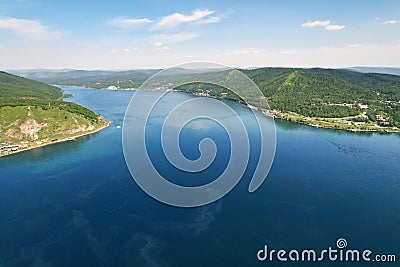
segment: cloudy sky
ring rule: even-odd
[[[366,65],[371,66],[400,66],[400,0],[361,1],[305,1],[287,0],[275,1],[261,0],[257,1],[213,0],[194,1],[190,0],[145,0],[138,1],[120,0],[109,1],[95,0],[75,1],[27,0],[0,0],[0,69],[57,68],[102,69],[162,68],[193,61],[210,61],[238,67],[263,66],[301,66],[342,67]]]

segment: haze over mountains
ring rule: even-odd
[[[348,69],[352,70],[365,73],[380,73],[385,74],[400,75],[400,68],[396,67],[368,67],[361,66],[357,67],[352,67]]]
[[[137,87],[148,78],[152,75],[162,70],[163,69],[146,69],[124,70],[92,70],[58,69],[31,69],[27,70],[7,70],[7,72],[20,76],[50,84],[77,85],[85,85],[89,87],[91,86],[95,88],[104,88],[107,83],[119,81],[125,83],[120,87]],[[376,73],[396,75],[400,75],[400,68],[394,67],[373,67],[357,66],[344,69],[364,73]],[[194,70],[181,68],[172,68],[174,69],[169,69],[168,74],[179,74],[192,73]],[[215,69],[205,69],[202,71],[215,71]],[[251,70],[260,69],[258,68],[248,68]],[[282,68],[285,69],[292,69],[290,68]]]
[[[146,79],[162,70],[163,69],[146,69],[124,70],[75,70],[69,69],[55,70],[39,69],[37,70],[33,69],[31,70],[10,70],[7,72],[20,76],[39,81],[50,84],[71,85],[83,86],[93,88],[106,88],[111,85],[117,85],[122,88],[138,88]],[[170,68],[165,75],[174,75],[194,73],[215,71],[217,69],[205,69],[199,70],[179,68]]]

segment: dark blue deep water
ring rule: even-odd
[[[255,193],[249,194],[247,190],[251,176],[251,171],[257,159],[257,139],[254,135],[254,151],[250,157],[249,169],[236,187],[221,200],[203,207],[186,209],[168,206],[151,198],[137,186],[127,169],[122,151],[121,136],[123,119],[126,107],[133,93],[128,91],[112,91],[65,87],[66,92],[76,95],[70,100],[79,103],[103,115],[113,122],[111,126],[100,132],[73,142],[52,145],[0,159],[0,266],[299,266],[370,266],[374,263],[334,263],[326,261],[318,264],[285,262],[259,262],[255,254],[266,244],[273,249],[295,249],[336,247],[336,240],[341,237],[346,239],[350,248],[369,249],[376,254],[396,254],[398,265],[400,260],[400,136],[384,134],[358,134],[321,129],[285,122],[277,121],[277,148],[274,164],[265,182]],[[203,131],[183,130],[182,135],[182,151],[189,159],[198,157],[197,145],[191,145],[205,136]],[[221,150],[229,151],[226,135],[219,125],[211,123],[207,135],[213,135]],[[229,103],[250,125],[252,117],[248,109],[236,103]],[[192,97],[183,93],[172,93],[166,100],[165,106]],[[226,157],[223,152],[215,164],[226,165]],[[156,142],[150,154],[159,155]],[[382,263],[377,266],[399,266],[392,263]],[[211,171],[218,176],[218,167]],[[201,185],[210,181],[198,181]]]

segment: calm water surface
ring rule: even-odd
[[[258,138],[251,130],[254,120],[250,111],[237,103],[229,103],[242,118],[250,131],[252,150],[248,169],[239,184],[223,199],[203,207],[187,209],[168,206],[150,198],[135,184],[125,164],[121,142],[123,116],[133,92],[123,91],[90,90],[76,87],[64,87],[67,93],[73,93],[74,97],[69,100],[83,105],[103,115],[114,123],[110,127],[91,136],[82,138],[75,142],[62,143],[6,157],[0,159],[0,266],[223,266],[299,266],[292,263],[259,263],[255,255],[265,244],[274,249],[297,249],[335,247],[337,238],[346,238],[350,248],[370,249],[376,253],[396,254],[400,261],[400,135],[358,134],[320,129],[277,121],[277,152],[271,171],[261,188],[251,195],[246,191],[257,160]],[[207,132],[190,129],[182,131],[182,148],[185,155],[196,158],[199,150],[192,143],[211,134],[222,152],[230,150],[222,127],[210,122]],[[165,100],[162,108],[172,108],[177,102],[192,98],[187,93],[172,93]],[[218,176],[228,160],[226,153],[221,153],[210,172]],[[156,138],[150,146],[150,154],[157,157],[160,151]],[[158,161],[160,170],[169,172],[165,162],[160,155]],[[339,263],[323,262],[316,266],[347,266]],[[152,118],[156,129],[163,119]],[[360,263],[348,263],[348,266],[365,266]],[[398,266],[383,262],[380,266]]]

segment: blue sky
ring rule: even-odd
[[[253,66],[298,66],[345,67],[358,65],[379,66],[400,66],[400,1],[217,1],[165,0],[133,1],[56,1],[34,0],[0,0],[0,69],[52,68],[107,69],[162,68],[190,61],[210,61],[232,66],[246,67]]]

